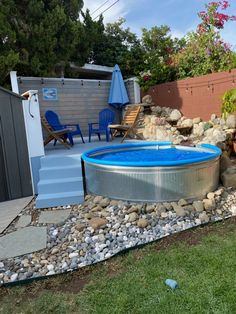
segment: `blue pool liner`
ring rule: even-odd
[[[124,144],[102,147],[88,151],[82,154],[82,158],[85,162],[103,165],[142,167],[167,166],[187,165],[188,164],[197,163],[213,159],[221,155],[221,149],[216,146],[208,144],[202,144],[197,146],[195,151],[193,147],[186,147],[179,149],[170,142],[147,142],[141,143]],[[145,155],[146,153],[149,160],[145,160]],[[198,148],[204,150],[199,152]],[[107,161],[106,157],[112,159]],[[137,150],[137,156],[134,155]],[[157,149],[153,149],[156,145]],[[158,147],[162,147],[159,151]],[[130,155],[126,153],[130,151]],[[139,152],[138,148],[142,149]],[[148,150],[149,146],[151,150]]]

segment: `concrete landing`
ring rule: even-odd
[[[24,198],[8,201],[4,202],[0,202],[0,233],[2,233],[8,226],[18,215],[28,204],[32,199],[32,196]]]

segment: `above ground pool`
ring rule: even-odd
[[[206,144],[200,145],[196,147],[178,146],[174,146],[169,142],[158,142],[153,143],[144,143],[116,145],[95,149],[87,152],[82,155],[85,177],[85,184],[87,192],[93,194],[106,196],[110,198],[134,201],[145,201],[149,202],[174,201],[182,198],[187,199],[196,199],[204,197],[208,192],[217,189],[219,178],[219,159],[221,151],[218,147]]]

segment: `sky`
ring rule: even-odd
[[[116,21],[120,16],[126,19],[125,27],[130,27],[131,31],[139,35],[141,34],[141,29],[145,28],[149,29],[154,26],[167,25],[171,28],[171,33],[173,37],[181,37],[190,31],[195,30],[200,21],[197,15],[197,13],[205,9],[204,4],[211,1],[201,0],[118,0],[118,2],[103,14],[105,23]],[[88,8],[93,18],[110,6],[117,0],[84,0],[84,9]],[[221,31],[222,36],[225,41],[231,44],[234,50],[236,49],[236,21],[226,23],[224,30]],[[230,2],[231,6],[224,12],[231,15],[236,15],[236,0],[231,0]],[[100,6],[102,6],[99,10],[97,10]],[[106,2],[106,3],[103,7],[102,5]]]

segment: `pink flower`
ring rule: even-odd
[[[228,1],[224,0],[221,4],[222,6],[222,10],[223,10],[227,9],[230,5]]]
[[[149,81],[151,78],[152,77],[148,75],[144,75],[143,77],[144,81]]]

